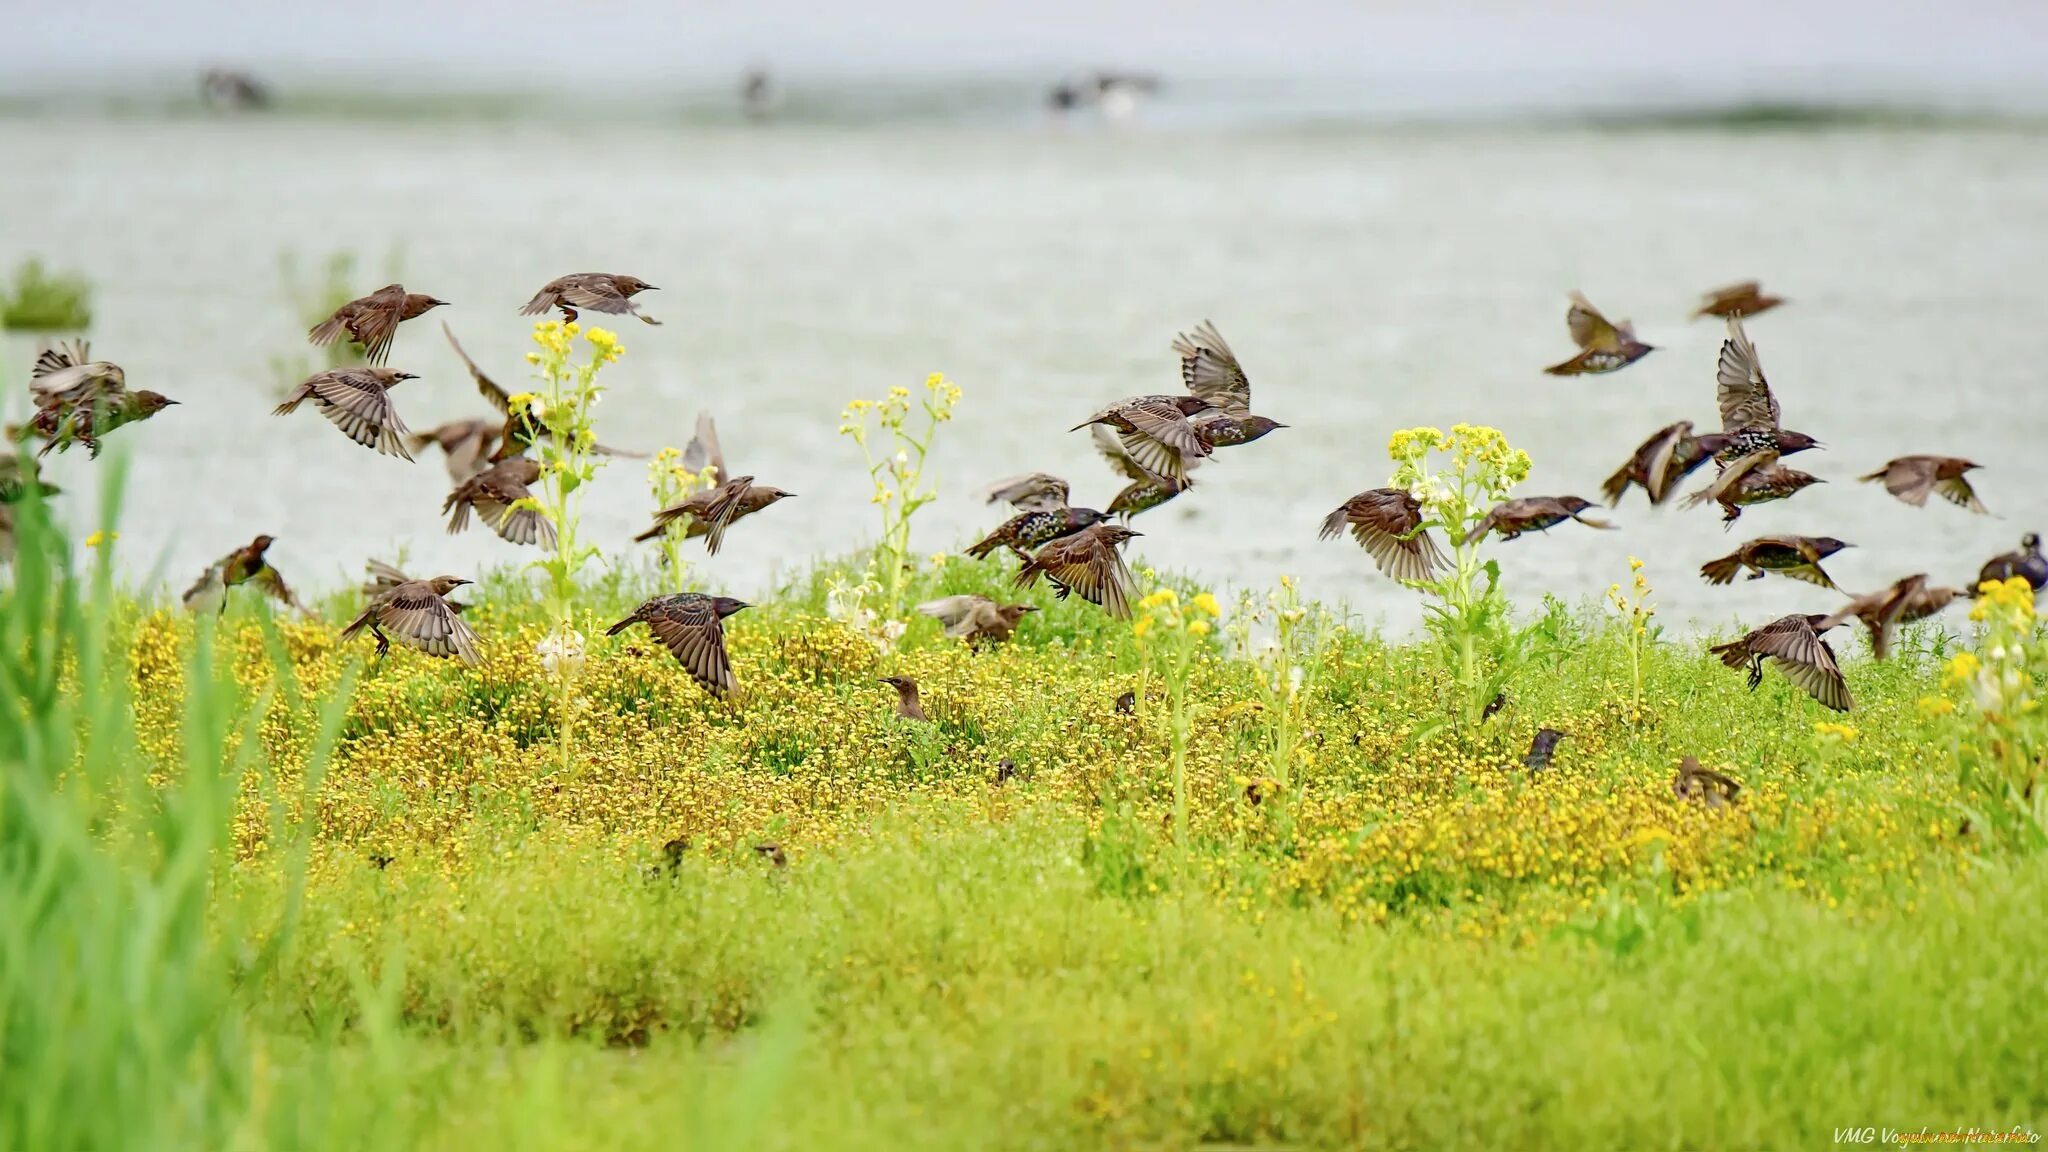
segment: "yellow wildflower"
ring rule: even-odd
[[[1187,625],[1187,629],[1190,633],[1198,636],[1206,635],[1210,632],[1211,628],[1210,624],[1206,621],[1202,620],[1194,620]]]
[[[1814,726],[1816,733],[1824,738],[1836,738],[1845,743],[1854,742],[1858,735],[1857,729],[1850,725],[1828,722],[1817,722]]]
[[[1981,666],[1978,658],[1973,652],[1962,652],[1950,659],[1944,678],[1951,683],[1963,682],[1975,676]]]
[[[88,536],[85,543],[88,548],[98,549],[105,545],[110,545],[119,539],[119,532],[109,532],[95,531]]]
[[[1212,594],[1205,591],[1195,596],[1191,602],[1192,608],[1213,618],[1220,617],[1221,613],[1220,605]]]
[[[1141,639],[1148,633],[1153,623],[1151,616],[1144,616],[1139,618],[1133,623],[1132,630],[1134,638]]]

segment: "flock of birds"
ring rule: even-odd
[[[1016,512],[967,552],[978,560],[1005,549],[1019,560],[1017,587],[1048,581],[1061,599],[1075,595],[1120,618],[1131,615],[1135,581],[1123,557],[1132,518],[1179,497],[1214,451],[1252,444],[1285,425],[1251,411],[1251,381],[1219,330],[1206,321],[1174,340],[1182,390],[1120,399],[1080,422],[1125,485],[1103,511],[1072,505],[1067,481],[1041,471],[991,485],[986,500],[1011,504]],[[430,446],[442,449],[454,487],[443,504],[450,532],[464,531],[474,517],[511,544],[552,548],[555,528],[530,502],[543,470],[531,449],[556,433],[477,367],[444,324],[443,331],[496,415],[410,432],[391,393],[413,374],[385,367],[400,325],[447,302],[393,284],[343,305],[308,334],[315,346],[346,340],[362,348],[364,364],[316,372],[295,388],[274,413],[287,417],[308,404],[356,444],[409,461]],[[1652,433],[1602,486],[1609,507],[1640,486],[1653,506],[1666,504],[1686,477],[1713,460],[1717,476],[1683,501],[1690,508],[1715,503],[1731,525],[1748,506],[1791,498],[1818,479],[1781,463],[1784,457],[1820,446],[1812,436],[1783,427],[1780,407],[1742,322],[1784,303],[1751,281],[1708,294],[1695,316],[1724,317],[1728,330],[1716,363],[1720,431],[1700,432],[1687,420]],[[152,391],[127,389],[124,370],[71,342],[41,352],[29,380],[36,413],[9,436],[20,448],[0,456],[0,550],[9,544],[14,506],[28,490],[58,491],[42,480],[37,460],[80,444],[97,458],[104,437],[178,403]],[[1732,669],[1746,666],[1754,689],[1768,660],[1827,708],[1846,712],[1852,701],[1826,633],[1853,618],[1866,625],[1880,660],[1896,625],[1932,616],[1968,594],[1914,573],[1825,614],[1788,614],[1713,650]],[[382,656],[393,639],[433,656],[476,661],[478,640],[449,594],[469,580],[447,575],[422,580],[372,560],[364,610],[344,627],[344,638],[369,629]],[[1427,584],[1451,564],[1420,499],[1406,489],[1379,488],[1352,496],[1321,522],[1322,538],[1350,533],[1382,573],[1405,584]],[[728,471],[711,420],[701,415],[683,465],[712,475],[713,485],[657,512],[640,542],[676,532],[716,554],[732,525],[794,494]],[[748,606],[734,598],[687,592],[650,598],[606,634],[644,623],[706,690],[721,696],[736,686],[724,645],[723,620]],[[1822,563],[1848,544],[1834,538],[1778,535],[1753,539],[1701,568],[1711,584],[1782,574],[1839,592]],[[574,321],[581,310],[660,323],[640,311],[633,298],[655,286],[630,275],[579,272],[550,281],[519,310]],[[1565,320],[1579,352],[1544,371],[1556,375],[1609,374],[1655,351],[1575,292]],[[1953,456],[1917,455],[1894,459],[1865,477],[1905,503],[1923,507],[1933,494],[1976,513],[1986,511],[1965,476],[1979,465]],[[183,598],[195,611],[224,605],[228,589],[248,584],[305,611],[265,554],[273,539],[263,534],[210,566]],[[1493,532],[1504,542],[1571,521],[1607,530],[1588,499],[1565,495],[1514,498],[1493,508],[1459,540],[1467,546]],[[1032,607],[963,594],[916,606],[953,636],[977,645],[1007,640]],[[2048,560],[2030,532],[2017,550],[1984,564],[1978,582],[2021,576],[2037,591],[2048,584]]]

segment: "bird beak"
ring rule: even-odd
[[[657,286],[649,284],[643,282],[641,286],[641,290],[659,290]]]
[[[166,398],[165,403],[166,406],[179,405],[181,402],[171,399]]]
[[[459,579],[455,582],[457,586],[474,584],[474,581],[467,579]]]
[[[1274,430],[1289,428],[1290,426],[1276,421],[1273,425]]]
[[[449,302],[435,298],[431,300],[430,306],[444,306],[449,304]]]
[[[1022,610],[1027,613],[1040,611],[1038,607],[1034,605],[1025,605]]]

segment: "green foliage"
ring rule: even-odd
[[[871,502],[880,509],[881,533],[872,552],[865,584],[873,589],[875,596],[857,598],[886,619],[901,614],[904,573],[911,563],[910,526],[915,513],[938,496],[935,482],[927,484],[924,472],[929,451],[940,424],[949,421],[963,391],[939,373],[932,373],[924,383],[926,395],[916,403],[926,422],[920,432],[910,427],[911,391],[894,386],[882,400],[853,400],[843,411],[839,431],[860,445],[872,486]],[[887,434],[887,443],[871,443],[870,418],[879,433]]]
[[[30,257],[16,268],[12,285],[0,295],[0,329],[35,332],[82,331],[90,326],[92,319],[92,286],[84,274],[49,272],[39,258]]]

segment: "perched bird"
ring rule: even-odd
[[[1577,291],[1571,294],[1571,305],[1566,318],[1571,337],[1581,351],[1571,359],[1543,369],[1550,375],[1603,374],[1621,369],[1645,356],[1655,348],[1637,340],[1630,324],[1626,321],[1611,323]]]
[[[1603,493],[1610,507],[1618,506],[1631,484],[1643,487],[1653,505],[1661,505],[1675,489],[1679,481],[1730,445],[1731,437],[1718,432],[1694,436],[1692,421],[1679,421],[1656,432],[1639,446],[1628,462],[1603,484]]]
[[[1685,756],[1677,769],[1671,784],[1672,791],[1679,799],[1699,801],[1709,808],[1719,808],[1734,805],[1741,790],[1737,782],[1724,774],[1704,768],[1695,756]]]
[[[1719,504],[1723,511],[1724,530],[1739,518],[1744,507],[1784,499],[1807,487],[1824,481],[1808,473],[1775,463],[1760,463],[1768,457],[1768,453],[1759,453],[1745,458],[1724,470],[1713,484],[1688,496],[1683,504],[1687,507],[1696,507],[1711,500]]]
[[[1113,703],[1113,711],[1119,715],[1134,715],[1136,702],[1136,691],[1128,690],[1118,696]]]
[[[1892,629],[1899,624],[1909,623],[1937,614],[1954,602],[1967,597],[1967,593],[1959,589],[1927,586],[1927,574],[1917,574],[1903,578],[1886,588],[1854,598],[1844,607],[1822,621],[1817,630],[1823,633],[1851,618],[1859,619],[1870,632],[1873,655],[1880,660],[1885,659]]]
[[[529,457],[520,456],[502,460],[457,485],[444,502],[442,512],[449,515],[447,531],[454,535],[468,528],[471,510],[503,539],[511,543],[552,550],[556,543],[555,527],[545,514],[533,507],[515,507],[521,500],[532,500],[531,486],[541,477],[541,463]]]
[[[1709,316],[1725,317],[1736,316],[1756,316],[1785,302],[1783,298],[1762,293],[1759,281],[1751,280],[1719,288],[1702,295],[1702,304],[1693,314],[1694,319]]]
[[[653,527],[633,538],[637,543],[659,538],[675,521],[688,517],[689,521],[684,533],[685,539],[704,537],[708,553],[715,556],[722,545],[725,531],[735,522],[794,494],[772,486],[753,484],[754,476],[736,477],[713,488],[694,493],[677,503],[657,510]]]
[[[412,433],[406,442],[410,452],[420,453],[430,446],[437,446],[444,452],[447,470],[451,479],[458,484],[483,471],[497,452],[503,436],[504,424],[501,419],[465,419],[443,423],[422,433]]]
[[[1982,567],[1978,579],[1978,587],[1985,583],[2000,582],[2016,577],[2024,578],[2038,593],[2048,582],[2048,558],[2044,558],[2039,535],[2031,531],[2022,536],[2019,549],[1993,558]]]
[[[122,426],[145,420],[177,402],[151,390],[128,391],[123,370],[110,362],[90,360],[89,344],[79,341],[57,345],[40,353],[31,371],[30,390],[37,408],[26,425],[8,430],[8,437],[17,440],[38,436],[47,441],[36,455],[44,456],[54,449],[62,453],[75,443],[86,445],[93,459],[100,453],[100,439]]]
[[[372,559],[366,563],[367,579],[360,589],[366,599],[373,599],[403,584],[411,582],[413,578],[394,565],[380,560]],[[449,607],[459,615],[468,605],[448,600]]]
[[[360,615],[342,630],[341,639],[350,639],[367,626],[376,639],[379,658],[388,653],[391,634],[402,643],[435,657],[456,657],[468,665],[479,661],[476,633],[459,618],[459,609],[446,598],[456,588],[473,582],[466,579],[446,575],[400,583],[374,596]]]
[[[880,683],[894,687],[898,695],[897,715],[902,718],[926,723],[928,719],[921,706],[918,686],[914,679],[898,676],[881,678]]]
[[[1853,703],[1836,659],[1819,626],[1827,621],[1827,616],[1796,614],[1779,618],[1731,642],[1709,648],[1730,669],[1749,665],[1748,685],[1753,691],[1761,682],[1764,659],[1774,659],[1781,673],[1820,703],[1834,711],[1847,712]]]
[[[985,491],[985,503],[1006,502],[1023,511],[1052,511],[1066,507],[1069,499],[1069,486],[1065,480],[1044,472],[1035,472],[1007,478],[989,486]]]
[[[417,378],[414,374],[382,367],[356,367],[318,372],[303,382],[273,411],[273,415],[289,415],[310,398],[323,416],[358,444],[376,449],[380,454],[396,456],[409,462],[414,460],[405,442],[410,435],[390,396],[390,390],[402,381]]]
[[[1131,598],[1134,591],[1134,580],[1118,549],[1130,539],[1142,535],[1127,528],[1099,522],[1076,533],[1048,542],[1021,568],[1015,580],[1017,587],[1031,587],[1042,574],[1055,585],[1059,599],[1065,599],[1070,592],[1103,607],[1113,618],[1128,618],[1131,614]]]
[[[1937,492],[1949,502],[1979,514],[1988,513],[1964,475],[1981,466],[1962,458],[1928,455],[1913,455],[1893,459],[1877,471],[1859,478],[1866,482],[1881,482],[1894,497],[1916,507],[1924,507],[1931,492]]]
[[[298,599],[275,568],[268,562],[266,552],[275,539],[268,535],[259,535],[248,544],[231,552],[210,566],[182,596],[184,607],[196,611],[209,608],[224,613],[228,589],[251,583],[272,598],[306,615],[312,614]]]
[[[1078,430],[1091,424],[1107,426],[1118,433],[1121,446],[1138,468],[1164,485],[1185,485],[1190,461],[1210,456],[1212,449],[1196,432],[1187,418],[1210,409],[1209,403],[1193,395],[1152,395],[1128,398],[1112,404],[1070,430]]]
[[[1366,491],[1352,497],[1323,520],[1318,539],[1333,539],[1348,530],[1383,574],[1402,582],[1427,583],[1450,564],[1435,540],[1424,527],[1420,503],[1410,492],[1392,487]]]
[[[1727,556],[1707,562],[1700,571],[1710,584],[1725,585],[1732,583],[1740,569],[1750,569],[1750,580],[1762,579],[1768,572],[1776,572],[1789,577],[1833,589],[1838,587],[1820,565],[1823,560],[1852,545],[1835,538],[1781,535],[1760,537],[1749,541]]]
[[[914,608],[919,613],[940,620],[947,636],[966,641],[971,645],[1002,642],[1010,639],[1024,614],[1037,611],[1036,606],[1025,604],[1000,604],[984,595],[962,594],[921,603]]]
[[[629,298],[643,291],[656,290],[654,286],[634,276],[602,273],[574,273],[551,280],[519,311],[523,315],[542,315],[553,309],[560,309],[564,322],[575,322],[578,317],[577,308],[613,315],[629,315],[649,325],[659,325],[659,321],[638,311]]]
[[[649,598],[630,615],[607,629],[606,635],[616,635],[635,623],[645,623],[656,639],[666,646],[688,673],[713,696],[723,696],[737,685],[725,650],[722,621],[751,605],[732,598],[687,592]]]
[[[976,559],[983,559],[999,547],[1006,547],[1021,560],[1028,560],[1030,551],[1052,541],[1074,534],[1109,519],[1105,513],[1093,509],[1062,506],[1053,510],[1023,512],[1006,521],[986,537],[966,550],[967,555]]]
[[[1185,461],[1189,475],[1178,482],[1163,480],[1145,471],[1125,450],[1118,436],[1106,426],[1097,424],[1090,429],[1094,445],[1116,472],[1129,482],[1112,500],[1107,509],[1110,514],[1126,522],[1132,517],[1168,502],[1192,486],[1192,472],[1204,462],[1198,458]]]
[[[1523,760],[1524,766],[1528,768],[1532,778],[1539,772],[1549,767],[1557,744],[1562,739],[1566,737],[1568,733],[1542,726],[1534,736],[1530,747]]]
[[[443,322],[444,336],[462,361],[481,395],[501,416],[504,422],[499,434],[499,446],[494,453],[483,458],[488,462],[525,453],[537,440],[555,441],[554,431],[530,408],[514,413],[511,403],[511,394],[485,374],[461,346],[448,326]],[[644,454],[593,443],[587,448],[592,454],[625,458],[644,458]]]
[[[310,330],[309,341],[316,346],[331,345],[344,334],[365,349],[365,359],[371,365],[383,365],[387,359],[398,325],[447,302],[425,294],[407,292],[401,284],[393,283],[365,296],[341,305],[330,317]]]
[[[1489,530],[1497,531],[1503,541],[1513,540],[1523,533],[1534,531],[1544,531],[1569,519],[1597,529],[1610,530],[1615,526],[1606,521],[1581,514],[1597,506],[1577,496],[1558,497],[1528,497],[1509,500],[1498,505],[1488,512],[1484,519],[1467,533],[1461,543],[1469,545],[1483,538]]]

